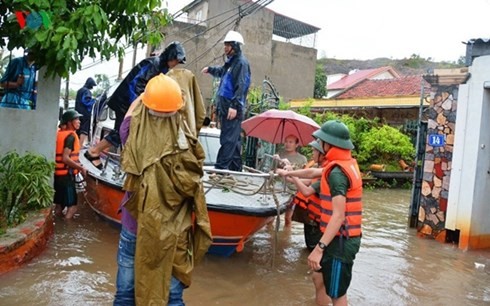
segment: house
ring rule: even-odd
[[[193,71],[200,86],[204,98],[209,103],[213,95],[213,79],[208,75],[204,75],[200,73],[203,67],[215,65],[223,65],[223,38],[229,30],[236,30],[241,33],[244,38],[243,52],[250,62],[252,74],[252,86],[261,88],[263,80],[267,77],[272,82],[279,93],[286,100],[294,98],[305,98],[313,96],[317,51],[315,47],[316,35],[320,28],[275,12],[253,1],[203,0],[196,0],[181,9],[172,25],[163,29],[165,36],[165,43],[177,40],[183,43],[187,54],[187,63],[183,67]]]
[[[426,96],[429,92],[429,84],[419,75],[405,76],[401,76],[393,69],[389,67],[384,67],[377,69],[363,70],[363,72],[352,77],[347,76],[334,83],[337,88],[345,87],[337,93],[334,98],[318,100],[313,100],[311,105],[312,111],[316,112],[331,111],[338,113],[351,115],[357,117],[363,117],[372,119],[376,117],[382,119],[388,124],[395,126],[404,125],[411,125],[414,121],[418,121],[420,106],[426,107],[429,103],[424,99],[421,103],[421,95]],[[292,108],[298,108],[305,104],[305,100],[291,100],[290,104]],[[379,71],[379,75],[375,74]]]
[[[348,75],[342,74],[331,75],[327,76],[327,99],[334,98],[338,95],[347,90],[355,86],[361,82],[367,79],[371,80],[390,79],[398,78],[401,76],[393,68],[388,66],[378,68],[361,70],[354,70],[350,71]],[[329,82],[331,76],[333,80]]]

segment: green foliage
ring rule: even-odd
[[[411,68],[420,68],[424,66],[425,62],[431,61],[431,58],[425,59],[416,54],[412,54],[410,58],[408,59],[404,59],[405,62],[404,65]]]
[[[248,108],[249,113],[257,114],[262,112],[262,107],[263,109],[262,102],[262,91],[260,87],[250,87],[249,91],[247,96]]]
[[[82,60],[87,56],[95,59],[98,53],[102,59],[108,60],[113,56],[124,57],[125,46],[133,46],[138,43],[156,45],[164,38],[160,29],[171,22],[171,16],[166,9],[160,9],[164,1],[158,0],[120,0],[116,1],[86,0],[75,1],[57,0],[14,0],[8,4],[0,1],[0,47],[7,46],[9,50],[20,47],[29,48],[35,52],[38,65],[47,67],[47,74],[51,76],[58,75],[66,78],[70,72],[75,73],[81,66]],[[36,30],[26,27],[21,30],[14,15],[14,11],[21,11],[36,12],[45,11],[49,16],[51,23],[49,27],[42,26]]]
[[[308,100],[299,108],[295,110],[298,113],[306,116],[311,117],[311,107],[314,101],[314,99],[310,99],[306,99]]]
[[[386,164],[388,171],[400,171],[398,161],[402,159],[408,162],[413,160],[415,155],[415,148],[411,141],[409,136],[396,128],[383,124],[379,118],[372,120],[364,118],[356,118],[345,114],[341,115],[333,112],[316,113],[312,114],[309,106],[308,101],[304,107],[295,111],[314,119],[320,126],[328,120],[340,120],[348,126],[350,133],[351,140],[356,148],[353,151],[353,155],[357,160],[361,168],[366,168],[371,164]],[[308,149],[302,148],[301,152],[308,156],[312,153]]]
[[[24,220],[28,211],[36,210],[42,208],[48,207],[52,204],[54,191],[51,185],[50,180],[54,172],[54,163],[48,161],[45,157],[29,153],[23,156],[15,152],[9,152],[0,159],[0,232],[4,231],[5,228],[16,225]]]
[[[95,79],[97,86],[95,90],[93,90],[93,95],[94,97],[97,96],[102,93],[107,89],[110,87],[111,83],[109,78],[107,74],[95,74]]]
[[[276,108],[283,109],[289,109],[289,104],[283,105],[285,104],[282,97],[278,96],[273,87],[273,85],[269,82],[265,83],[264,82],[262,87],[250,87],[247,97],[248,107],[248,114],[258,114],[270,109]]]
[[[325,72],[324,66],[321,64],[317,64],[315,72],[315,76],[314,93],[314,98],[319,99],[320,99],[327,95],[326,85],[327,81],[327,76]]]
[[[360,164],[361,163],[385,163],[396,162],[400,159],[409,160],[413,160],[415,150],[408,136],[402,133],[397,129],[387,125],[384,125],[380,127],[373,127],[369,132],[361,134],[360,141],[360,145],[356,152],[356,156]]]

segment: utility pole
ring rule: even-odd
[[[118,76],[116,80],[118,81],[122,80],[123,67],[124,63],[124,58],[120,58],[119,61],[119,67]]]
[[[137,47],[138,43],[137,43],[134,45],[133,52],[132,67],[135,67],[136,65],[137,51]]]
[[[69,106],[69,75],[66,79],[65,85],[65,89],[64,104],[64,110],[67,110]]]

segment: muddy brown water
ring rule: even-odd
[[[490,305],[490,250],[462,252],[454,245],[418,238],[414,229],[407,228],[407,219],[410,196],[410,190],[366,190],[364,197],[364,217],[362,245],[354,266],[354,277],[348,293],[350,305]],[[0,276],[0,305],[112,305],[115,284],[118,229],[101,220],[87,207],[82,205],[79,218],[72,222],[56,221],[55,234],[48,247],[40,256],[19,270]],[[287,230],[281,225],[278,234],[274,231],[275,225],[271,224],[256,234],[246,245],[244,251],[227,258],[208,255],[195,271],[192,285],[183,293],[186,305],[314,305],[314,293],[306,260],[308,255],[304,245],[302,225],[295,223]]]

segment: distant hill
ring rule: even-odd
[[[416,55],[414,55],[407,59],[401,59],[401,60],[385,58],[380,58],[369,60],[342,60],[327,58],[319,59],[318,63],[323,64],[327,75],[342,73],[346,74],[355,69],[360,69],[358,70],[377,68],[385,66],[390,66],[403,75],[415,75],[426,74],[429,69],[435,69],[458,68],[464,67],[464,58],[461,58],[458,63],[442,62],[434,62],[420,57]]]

